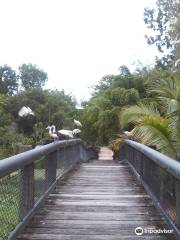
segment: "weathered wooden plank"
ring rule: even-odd
[[[145,236],[137,236],[133,234],[132,235],[124,236],[120,235],[122,234],[112,235],[72,235],[54,234],[45,234],[41,233],[43,234],[22,234],[19,240],[121,240],[132,240],[136,239],[147,240],[167,240],[174,239],[170,237],[174,237],[172,235],[164,236],[160,235],[152,236],[143,235]]]
[[[58,207],[60,206],[53,205],[53,201],[52,204],[48,205],[46,203],[45,208],[48,210],[60,211],[58,210],[69,212],[77,212],[75,211],[84,212],[110,212],[113,214],[116,212],[125,213],[127,213],[126,214],[130,212],[133,213],[137,213],[137,212],[141,213],[146,212],[150,212],[154,213],[154,211],[157,212],[157,210],[153,207],[155,206],[139,206],[137,209],[137,206],[80,206],[72,205],[74,206],[69,205],[67,206],[65,205],[60,208]]]
[[[30,222],[29,227],[40,227],[44,228],[48,227],[49,228],[53,228],[66,229],[64,228],[71,229],[93,229],[97,227],[99,228],[114,229],[125,228],[123,227],[128,225],[128,226],[135,229],[137,226],[137,220],[129,220],[131,219],[125,220],[115,220],[117,221],[109,220],[111,221],[105,220],[98,220],[100,221],[92,220],[87,220],[83,219],[83,220],[76,219],[76,221],[72,220],[68,220],[62,219],[64,220],[54,219],[44,219],[40,220],[35,218]],[[138,226],[147,226],[149,225],[153,226],[159,225],[163,226],[163,220],[161,219],[159,220],[139,220],[138,222]]]
[[[97,227],[86,229],[88,228],[80,228],[82,229],[76,228],[68,228],[62,229],[64,228],[40,227],[27,227],[24,232],[25,233],[30,233],[43,234],[41,233],[48,234],[65,234],[70,235],[74,234],[75,235],[79,234],[84,235],[88,234],[91,235],[101,235],[108,234],[106,235],[120,234],[126,236],[133,234],[135,235],[134,233],[136,226],[135,227],[131,225],[132,226],[123,226],[123,228],[113,228],[101,227],[101,228],[97,226]],[[157,229],[154,225],[146,225],[148,226],[144,226],[144,228]],[[159,229],[160,228],[164,227],[162,225],[158,225]]]
[[[91,190],[82,189],[84,190],[80,189],[73,189],[69,190],[71,189],[64,190],[66,189],[57,190],[58,193],[63,194],[67,194],[65,193],[72,194],[79,194],[84,195],[82,194],[87,195],[87,194],[96,195],[115,195],[113,194],[122,195],[128,195],[137,194],[141,194],[142,192],[137,189],[138,190],[134,189],[128,189],[128,188],[123,191],[124,190],[112,190],[112,192],[109,188],[108,190],[104,189],[89,189]]]
[[[109,195],[104,195],[106,194],[101,195],[93,194],[95,195],[87,194],[66,194],[57,193],[53,194],[49,194],[51,195],[49,196],[52,200],[53,198],[70,199],[86,199],[90,200],[95,199],[114,199],[123,200],[121,199],[128,200],[133,200],[134,202],[134,198],[138,199],[142,199],[142,200],[146,199],[150,199],[150,196],[146,195],[119,195],[121,194],[117,195],[113,194]]]
[[[24,235],[24,238],[30,236],[38,237],[38,236],[42,235],[42,237],[48,236],[49,234],[49,237],[53,235],[55,239],[60,239],[57,237],[63,236],[65,240],[67,235],[68,236],[72,237],[69,239],[81,239],[85,240],[90,238],[87,237],[92,237],[92,239],[100,239],[104,238],[105,240],[109,239],[114,236],[116,240],[123,239],[153,239],[153,240],[157,239],[161,239],[166,240],[164,239],[171,240],[175,240],[173,235],[171,234],[164,235],[156,234],[157,235],[144,234],[143,236],[139,236],[135,235],[134,231],[135,230],[131,228],[127,229],[120,229],[119,228],[118,233],[116,229],[110,229],[102,228],[104,229],[98,228],[93,229],[68,229],[46,228],[27,228],[25,233],[22,236]],[[39,239],[44,239],[42,238],[36,238]],[[88,230],[88,234],[87,231],[87,230]],[[121,238],[116,238],[119,237]]]
[[[102,202],[98,201],[91,200],[89,201],[77,201],[71,202],[73,201],[67,202],[68,201],[64,202],[62,202],[64,201],[59,199],[54,201],[56,205],[60,207],[64,205],[69,206],[74,206],[72,205],[81,206],[129,206],[127,207],[132,206],[137,206],[135,207],[144,206],[153,206],[153,203],[142,202],[138,203],[130,202],[126,201],[128,202],[120,202],[100,201]]]
[[[148,221],[152,221],[163,220],[164,218],[159,215],[155,215],[141,214],[118,214],[114,215],[106,213],[98,213],[100,214],[95,213],[91,213],[85,214],[84,212],[70,213],[69,214],[61,212],[56,212],[48,214],[44,214],[36,215],[36,217],[34,219],[36,222],[43,219],[44,220],[91,220],[95,219],[99,221],[127,221],[130,219],[133,221],[138,221],[142,220],[143,221],[147,220]]]

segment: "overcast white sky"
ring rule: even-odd
[[[126,64],[129,66],[135,61],[139,59],[146,64],[152,64],[156,52],[152,47],[148,47],[144,38],[146,27],[143,21],[143,11],[144,7],[152,5],[155,0],[14,0],[0,0],[0,7],[1,11],[0,18],[0,29],[1,33],[0,42],[0,65],[7,64],[15,68],[24,63],[30,63],[35,64],[48,73],[49,79],[46,87],[54,89],[65,89],[66,93],[71,93],[76,96],[78,100],[89,98],[89,91],[88,87],[96,83],[102,77],[107,74],[116,74],[119,66]]]

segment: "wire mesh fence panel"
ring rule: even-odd
[[[64,170],[64,162],[66,157],[65,152],[65,148],[60,148],[62,149],[58,149],[57,154],[57,166],[56,177],[58,178],[63,174]]]
[[[64,166],[64,171],[67,171],[71,165],[72,157],[72,151],[71,153],[72,148],[73,147],[69,146],[65,149],[65,153]]]
[[[45,157],[43,157],[35,161],[34,166],[34,202],[36,203],[40,197],[44,194],[45,190]]]
[[[143,156],[142,160],[143,168],[143,172],[142,177],[145,182],[148,186],[150,190],[156,197],[164,210],[175,224],[176,220],[176,207],[175,186],[175,181],[174,177],[150,159],[145,156]]]
[[[19,212],[21,197],[20,199],[21,177],[21,171],[17,171],[12,173],[11,174],[0,179],[0,239],[7,239],[9,232],[11,232],[19,222]]]
[[[52,186],[55,183],[56,179],[57,163],[57,151],[56,151],[52,153],[51,153],[46,156],[45,165],[45,172],[46,183],[45,185],[47,191],[51,185]]]
[[[151,149],[146,147],[141,144],[130,141],[128,141],[123,146],[121,154],[121,158],[125,158],[130,164],[138,175],[140,176],[143,183],[148,191],[155,200],[163,213],[170,224],[175,230],[178,229],[176,232],[180,231],[180,181],[178,173],[180,169],[180,165],[177,161],[157,152],[157,151]]]
[[[163,208],[174,223],[176,223],[176,202],[175,185],[175,178],[162,169],[160,169],[161,182],[160,191],[160,199],[159,199],[161,204]]]
[[[155,196],[159,199],[160,199],[160,194],[161,182],[161,178],[159,168],[159,166],[151,160],[144,155],[142,153],[142,178],[146,183]]]
[[[40,148],[31,150],[26,152],[22,148],[22,153],[19,154],[0,161],[0,233],[0,240],[5,240],[10,236],[15,240],[22,227],[31,218],[45,198],[47,194],[53,191],[56,185],[57,180],[64,172],[68,172],[76,163],[79,158],[79,148],[80,140],[70,140],[65,142],[58,142],[45,145]],[[83,148],[87,149],[84,145]]]

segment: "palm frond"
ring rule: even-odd
[[[145,117],[144,119],[140,121],[138,125],[134,128],[133,132],[133,136],[137,139],[142,143],[148,145],[155,145],[157,149],[163,153],[168,155],[172,157],[176,157],[177,150],[174,143],[172,142],[176,142],[179,140],[175,139],[172,141],[172,133],[172,132],[168,124],[168,120],[167,118],[157,117]]]
[[[177,80],[169,78],[167,79],[159,79],[159,80],[152,83],[149,87],[149,91],[150,93],[154,93],[157,97],[163,97],[171,99],[176,99],[177,101],[179,93],[178,92],[176,81]]]
[[[124,141],[124,140],[120,135],[118,138],[112,141],[111,141],[110,145],[111,147],[114,151],[118,151],[119,150],[121,145]]]
[[[140,104],[124,108],[121,112],[120,115],[120,123],[123,128],[130,124],[130,123],[135,125],[138,122],[146,116],[160,116],[160,114],[154,105],[150,103],[138,103]]]

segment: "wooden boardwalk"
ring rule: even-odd
[[[154,240],[159,239],[165,239],[170,240],[176,239],[170,234],[158,235],[145,233],[140,236],[135,234],[135,227],[149,228],[152,227],[155,229],[169,229],[161,215],[154,206],[152,201],[143,188],[137,181],[133,175],[129,167],[124,163],[117,163],[112,160],[112,153],[104,148],[100,155],[100,160],[95,160],[91,162],[82,164],[66,179],[60,182],[56,189],[56,191],[47,198],[44,208],[39,211],[31,221],[22,234],[19,236],[18,240],[57,240],[114,240],[125,239],[129,240],[140,239]],[[103,153],[104,151],[104,158],[107,160],[103,160]]]

